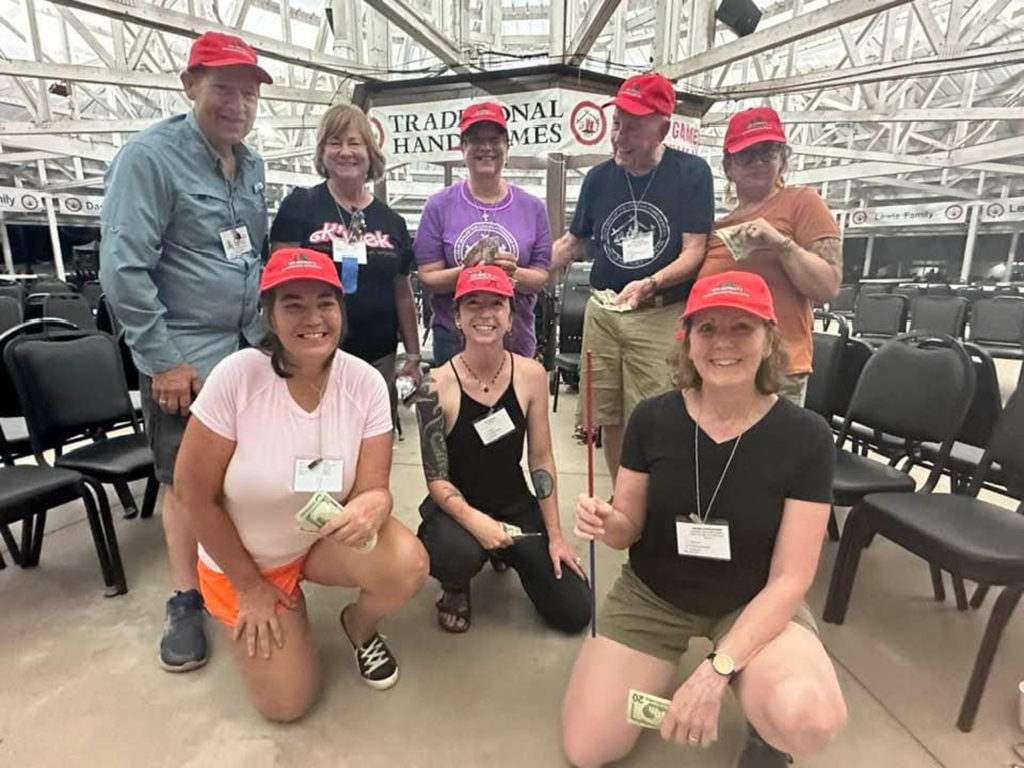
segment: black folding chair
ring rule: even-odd
[[[122,484],[139,479],[147,480],[141,515],[145,519],[152,515],[159,487],[155,477],[152,454],[129,397],[117,343],[106,334],[97,333],[85,335],[73,334],[62,340],[48,340],[23,337],[12,342],[4,352],[5,360],[14,380],[23,408],[35,457],[40,466],[46,465],[45,451],[56,450],[56,466],[80,472],[97,496],[102,515],[109,516],[109,508],[102,483]],[[112,529],[109,540],[111,560],[118,588],[128,591]],[[100,436],[93,443],[64,453],[62,449],[69,436],[83,432]],[[131,424],[132,434],[114,437],[105,436],[109,431],[126,422]]]
[[[910,330],[927,332],[947,335],[953,338],[963,339],[967,317],[968,302],[964,297],[923,295],[913,301],[911,312]]]
[[[58,318],[66,320],[72,323],[82,330],[93,331],[97,330],[97,325],[91,308],[86,300],[82,295],[75,293],[54,293],[46,295],[42,301],[43,316],[47,318]]]
[[[28,287],[29,294],[51,293],[74,292],[74,287],[65,281],[54,278],[41,278],[32,282]]]
[[[554,369],[551,374],[550,389],[553,396],[553,412],[557,412],[560,384],[563,379],[571,383],[578,383],[586,305],[590,297],[590,275],[592,264],[588,262],[570,264],[565,279],[558,321],[558,349],[554,361]]]
[[[862,291],[857,300],[856,308],[853,320],[853,335],[876,347],[905,332],[909,306],[909,300],[906,296],[895,294],[866,293]]]
[[[832,576],[823,618],[827,623],[844,623],[862,549],[873,536],[880,535],[927,561],[933,570],[943,569],[984,585],[1005,586],[991,613],[962,704],[956,726],[966,733],[972,729],[990,669],[1003,632],[1024,592],[1024,505],[1019,505],[1016,512],[975,499],[993,462],[998,462],[1005,471],[1024,478],[1024,398],[1018,390],[1006,406],[984,455],[968,495],[921,493],[881,493],[867,495],[850,511]]]
[[[852,319],[855,309],[859,286],[856,284],[845,284],[840,287],[839,292],[835,298],[827,304],[827,308],[830,313],[841,316],[848,321]],[[831,319],[826,316],[823,320],[823,329],[828,332],[830,325]]]
[[[23,306],[27,293],[26,289],[20,283],[13,281],[0,281],[0,295],[14,299],[21,306]]]
[[[838,330],[837,334],[813,332],[813,370],[808,380],[805,402],[805,407],[821,415],[829,422],[835,412],[837,406],[843,354],[847,344],[849,333],[848,325],[843,317],[837,314],[816,309],[814,317],[823,321],[836,321]]]
[[[987,351],[994,357],[1018,360],[1024,359],[1024,348],[1021,343],[1024,338],[1024,298],[1007,296],[982,299],[975,302],[971,308],[970,340]]]
[[[85,298],[92,310],[97,310],[100,299],[104,292],[99,280],[91,280],[86,282],[82,286],[81,295]]]

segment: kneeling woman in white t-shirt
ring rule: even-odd
[[[373,367],[337,348],[344,326],[341,285],[331,259],[306,248],[277,250],[265,268],[261,284],[261,306],[269,329],[265,349],[246,349],[229,356],[215,368],[196,399],[177,461],[175,489],[199,540],[199,578],[207,610],[232,630],[236,655],[255,707],[270,720],[289,721],[304,715],[317,695],[320,677],[300,580],[360,589],[358,600],[340,611],[341,628],[353,646],[359,671],[368,685],[381,691],[398,681],[398,664],[376,629],[378,621],[403,605],[419,590],[427,575],[427,555],[415,536],[391,516],[392,498],[388,488],[392,456],[392,424],[386,383]]]

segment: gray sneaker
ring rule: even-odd
[[[208,659],[207,644],[203,626],[204,616],[204,602],[200,593],[195,589],[176,593],[167,601],[165,627],[160,646],[160,663],[163,669],[170,672],[186,672],[205,665]]]
[[[737,764],[737,768],[784,768],[793,763],[793,758],[788,754],[780,751],[767,744],[752,726],[748,724],[748,738]]]

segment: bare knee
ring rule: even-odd
[[[411,534],[403,536],[397,550],[396,556],[397,572],[394,578],[395,582],[394,589],[396,596],[404,601],[410,599],[418,592],[429,576],[429,559],[426,550],[418,538]]]
[[[277,723],[290,723],[299,719],[309,711],[315,699],[315,692],[297,691],[287,692],[271,697],[253,696],[252,700],[255,707],[262,716],[269,721]]]
[[[563,714],[562,747],[567,761],[575,768],[597,768],[626,757],[632,746],[632,742],[623,746],[609,744],[607,738],[601,736],[591,724],[578,717],[568,717]]]
[[[784,744],[775,746],[797,755],[808,755],[820,752],[830,743],[845,724],[847,717],[847,710],[841,695],[824,691],[818,686],[803,680],[782,682],[772,693],[766,707],[766,713],[777,736]]]

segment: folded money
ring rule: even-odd
[[[500,251],[500,241],[495,237],[483,237],[471,246],[464,257],[463,262],[466,266],[485,265],[494,264]]]
[[[601,290],[596,290],[591,292],[591,297],[602,307],[609,310],[619,312],[628,312],[632,310],[628,302],[616,304],[614,302],[619,293],[611,289],[605,289]]]
[[[751,244],[745,230],[750,224],[767,224],[764,219],[760,217],[750,221],[726,227],[715,229],[713,234],[718,236],[726,246],[735,260],[740,261],[750,256],[756,250]]]
[[[627,719],[629,723],[645,728],[654,729],[659,729],[670,704],[669,700],[649,694],[630,688],[627,703]]]
[[[296,514],[295,517],[299,524],[299,529],[309,533],[318,533],[329,520],[344,511],[344,507],[329,494],[318,490]]]

